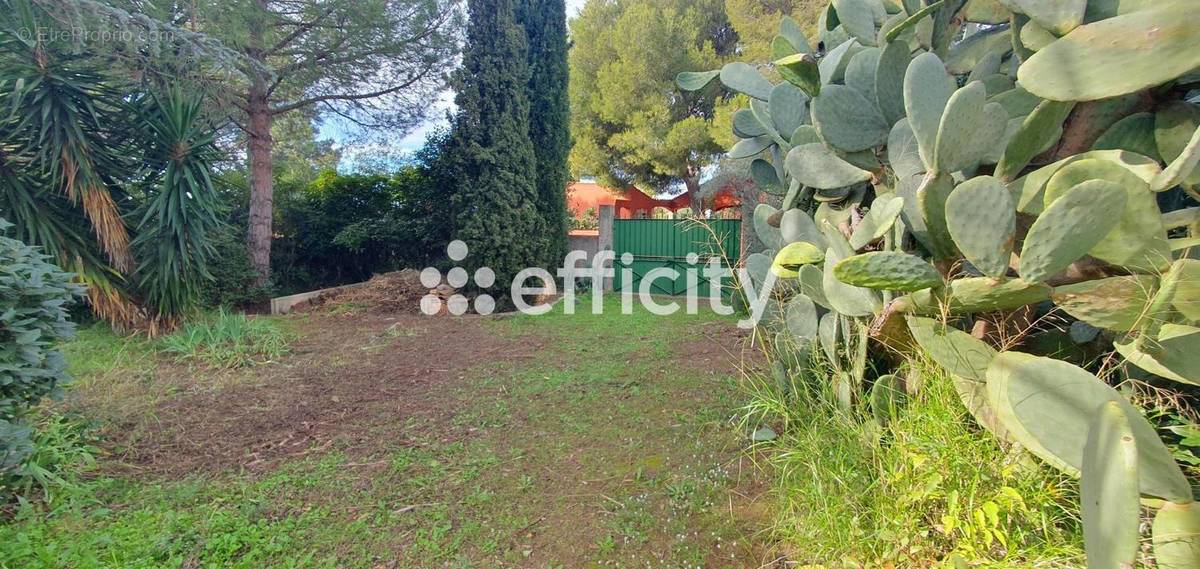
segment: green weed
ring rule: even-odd
[[[287,352],[291,337],[277,322],[266,318],[249,317],[222,309],[210,316],[187,324],[180,330],[160,340],[161,351],[174,355],[178,360],[199,363],[212,367],[225,368],[243,367],[273,361]]]
[[[794,562],[827,564],[838,559],[848,566],[924,566],[959,563],[988,567],[1074,567],[1082,561],[1082,534],[1073,506],[1078,489],[1072,480],[998,444],[994,437],[975,426],[946,376],[932,367],[914,361],[924,376],[923,389],[887,427],[880,427],[865,413],[838,409],[831,394],[802,386],[780,389],[771,378],[752,377],[747,384],[754,401],[748,408],[749,427],[765,422],[776,426],[780,437],[762,445],[777,476],[775,492],[779,503],[775,534],[792,552]]]
[[[32,502],[38,502],[51,507],[57,507],[61,497],[77,493],[80,489],[79,476],[94,464],[97,452],[89,426],[79,418],[39,409],[34,411],[32,443],[33,452],[13,473],[0,477],[0,506],[14,497],[19,503],[27,505]]]

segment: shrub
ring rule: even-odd
[[[244,228],[231,226],[214,234],[211,244],[214,250],[208,269],[212,279],[205,279],[200,285],[201,306],[213,308],[219,307],[242,308],[260,306],[267,302],[273,293],[269,286],[256,285],[257,274],[250,262],[244,239]]]
[[[65,368],[65,361],[56,345],[73,335],[74,326],[67,318],[67,305],[83,293],[83,288],[71,283],[73,277],[49,262],[49,257],[20,241],[0,235],[0,475],[14,471],[32,451],[30,440],[31,430],[25,422],[25,413],[45,397],[57,395],[68,378]],[[0,232],[12,225],[0,218]]]
[[[282,234],[273,247],[274,283],[283,294],[367,280],[374,274],[409,266],[424,266],[444,242],[439,236],[447,231],[444,222],[446,200],[439,200],[428,168],[423,166],[407,166],[392,174],[364,174],[342,175],[329,171],[322,173],[315,182],[292,193],[280,202],[278,231]]]
[[[265,318],[252,318],[220,308],[214,315],[187,324],[178,331],[161,339],[161,345],[164,352],[175,355],[179,361],[192,362],[219,368],[234,368],[266,363],[278,358],[287,352],[290,335],[275,322]]]

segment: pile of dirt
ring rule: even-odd
[[[366,282],[337,289],[310,300],[305,310],[310,311],[327,309],[333,306],[348,304],[360,305],[374,312],[395,313],[419,313],[421,299],[431,291],[420,282],[420,272],[413,269],[404,270],[376,275]]]

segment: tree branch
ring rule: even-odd
[[[273,46],[265,51],[264,53],[268,55],[274,55],[279,51],[304,34],[308,32],[318,25],[323,20],[334,12],[335,7],[331,5],[325,11],[309,22],[304,22],[296,25],[296,29],[291,32],[281,39]]]
[[[270,111],[272,115],[281,114],[320,102],[331,101],[354,101],[374,98],[390,94],[404,89],[414,84],[428,75],[428,68],[419,74],[400,84],[380,90],[363,93],[349,94],[333,93],[315,96],[305,99],[272,107]]]

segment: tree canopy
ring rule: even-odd
[[[529,118],[529,136],[535,153],[537,176],[537,207],[546,224],[547,245],[541,266],[557,266],[567,251],[567,227],[566,188],[569,181],[568,158],[570,147],[569,117],[566,8],[564,0],[519,0],[516,7],[516,20],[525,29],[529,71],[528,96],[530,105]]]
[[[317,116],[394,134],[406,132],[425,119],[431,107],[428,103],[441,88],[458,55],[462,10],[454,0],[231,0],[182,4],[169,0],[137,2],[148,14],[206,33],[242,56],[238,67],[248,80],[221,85],[231,108],[230,119],[246,133],[251,174],[249,241],[251,261],[264,280],[269,272],[273,198],[272,155],[275,145],[271,123],[287,113],[303,111]]]
[[[681,183],[693,194],[698,190],[701,171],[721,154],[711,123],[723,92],[715,88],[697,93],[681,93],[673,83],[678,72],[718,67],[736,48],[737,36],[730,24],[721,0],[592,0],[570,26],[574,45],[570,55],[573,148],[570,163],[577,176],[594,176],[604,184],[616,187],[636,186],[659,190]]]
[[[516,273],[523,268],[540,265],[547,245],[545,221],[537,209],[536,159],[529,133],[530,107],[527,94],[529,73],[525,32],[515,21],[513,0],[469,0],[470,20],[463,63],[456,76],[456,104],[458,108],[449,145],[449,170],[455,181],[456,192],[453,199],[455,215],[454,238],[463,240],[471,251],[464,264],[471,270],[487,266],[495,272],[497,286],[506,288]]]

